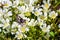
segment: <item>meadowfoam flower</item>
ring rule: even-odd
[[[19,32],[16,32],[15,38],[19,39],[23,38],[23,34]]]
[[[23,19],[27,20],[25,21],[30,21],[30,18],[24,17]]]
[[[13,22],[12,27],[13,28],[18,27],[18,23],[17,22]]]
[[[30,2],[30,0],[24,0],[25,5],[26,4],[29,4]]]
[[[43,20],[41,20],[38,16],[37,21],[39,26],[40,24],[40,26],[43,25]]]
[[[24,17],[22,17],[22,19],[21,17],[19,21],[22,21],[20,22],[26,24],[24,25],[28,25],[28,24],[30,20],[30,18]]]
[[[34,15],[37,16],[42,15],[42,11],[41,13],[42,9],[35,9]]]
[[[3,4],[5,8],[11,6],[12,6],[12,2],[9,0],[3,0],[2,3]]]
[[[34,6],[30,5],[26,5],[25,3],[26,9],[28,12],[32,12],[34,10]]]
[[[26,5],[24,6],[20,6],[16,8],[22,13],[31,12],[34,10],[34,6],[30,5]]]
[[[29,29],[30,28],[26,27],[26,31],[29,31]]]
[[[10,18],[11,15],[12,17],[12,12],[10,11],[6,12],[5,11],[4,18]]]
[[[2,31],[0,28],[0,33]]]
[[[12,27],[11,33],[14,34],[19,30],[16,29],[22,26],[17,23],[18,22],[13,22],[12,26],[11,29]]]
[[[25,24],[23,25],[19,24],[22,26],[18,27],[18,31],[23,32],[23,33],[27,31],[29,31],[29,29]]]
[[[32,18],[28,24],[30,26],[35,26],[37,23],[37,19],[36,21],[33,19]]]
[[[47,26],[46,24],[42,24],[44,25],[39,27],[41,28],[43,32],[49,32],[50,30],[50,25]]]
[[[43,1],[44,5],[41,6],[45,9],[48,9],[49,8],[51,4],[50,5],[50,0],[47,1],[45,0]]]
[[[30,5],[28,7],[29,12],[32,12],[34,10],[34,6]]]
[[[25,18],[25,15],[22,13],[17,15],[21,17],[21,18]]]
[[[50,0],[46,0],[48,1],[44,0],[43,3],[45,4],[42,5],[43,9],[43,12],[48,12],[50,10],[48,10],[51,4],[50,5]]]
[[[10,10],[7,14],[8,16],[12,16],[12,12]]]
[[[24,33],[26,31],[26,27],[24,26],[23,26],[18,29],[19,31]]]
[[[0,27],[3,27],[3,24],[0,24]]]
[[[25,32],[25,30],[26,26],[24,25],[22,26],[21,24],[21,27],[18,27],[18,31],[21,32]]]
[[[17,9],[22,13],[24,13],[28,10],[24,7],[26,6],[23,6],[19,7],[21,6],[17,7]]]
[[[56,11],[59,12],[60,12],[60,8],[59,10]]]
[[[49,14],[49,17],[53,19],[57,18],[55,17],[58,16],[58,13],[55,13],[55,11],[51,11]]]
[[[14,1],[13,2],[12,7],[17,7],[19,5],[20,1],[21,0],[16,0]]]
[[[41,15],[39,16],[41,20],[46,20],[47,18],[47,16],[43,15]]]
[[[60,24],[58,26],[60,29]]]
[[[3,20],[5,19],[1,20],[2,24],[1,25],[3,26],[3,30],[4,29],[8,27],[9,29],[10,25],[9,22],[10,24],[9,19]]]
[[[33,3],[36,1],[38,0],[24,0],[24,3],[28,4],[29,5],[35,4]]]
[[[0,7],[0,17],[4,16],[3,15],[3,11]]]

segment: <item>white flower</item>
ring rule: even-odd
[[[29,31],[29,29],[26,25],[22,25],[24,26],[18,27],[18,31],[24,33],[25,31]]]
[[[3,23],[4,22],[4,18],[2,18],[4,17],[0,18],[0,22]]]
[[[30,21],[30,19],[26,17],[22,18],[26,20],[26,21]]]
[[[35,9],[34,15],[37,16],[42,15],[42,11],[41,13],[42,9]]]
[[[22,33],[24,33],[26,31],[26,27],[24,26],[20,26],[22,27],[18,28],[18,31]]]
[[[46,24],[43,24],[43,28],[41,25],[40,28],[41,28],[43,32],[49,32],[50,30],[50,25],[47,26]]]
[[[6,13],[5,11],[4,18],[10,18],[8,17],[12,16],[12,12],[10,11]]]
[[[3,29],[7,27],[10,27],[9,20],[10,19],[6,19],[6,21],[5,21]]]
[[[55,16],[58,16],[58,13],[55,13],[55,11],[52,11],[49,13],[49,17],[53,19],[57,17]]]
[[[3,15],[3,11],[0,7],[0,17],[4,16]]]
[[[25,25],[29,25],[28,24],[30,20],[29,18],[25,17],[22,19],[26,20],[25,23]]]
[[[29,8],[28,6],[30,12],[32,12],[34,10],[34,6],[30,5],[29,4]]]
[[[2,24],[1,22],[0,26],[3,26],[3,30],[4,29],[8,27],[9,28],[10,27],[9,20],[9,19],[4,20],[4,19],[1,20]]]
[[[32,12],[34,10],[34,6],[30,5],[26,5],[24,6],[20,6],[16,8],[22,13],[28,12]]]
[[[26,31],[29,31],[29,28],[26,27]]]
[[[34,6],[30,5],[26,5],[25,3],[26,9],[28,12],[32,12],[34,10]]]
[[[47,20],[47,13],[45,11],[43,16],[43,14],[39,16],[41,20]]]
[[[25,5],[26,4],[29,4],[30,2],[30,0],[24,0]]]
[[[43,15],[41,15],[39,16],[41,20],[46,20],[47,18],[47,16]]]
[[[25,15],[22,13],[17,16],[20,16],[21,18],[25,18]]]
[[[35,1],[38,1],[36,0],[24,0],[24,3],[30,5],[34,4]]]
[[[44,12],[44,16],[47,17],[47,12]]]
[[[15,0],[17,6],[19,4],[20,0]]]
[[[24,13],[28,10],[24,7],[26,6],[23,6],[19,7],[21,6],[17,7],[17,9],[22,13]]]
[[[3,24],[0,24],[0,27],[3,27]]]
[[[23,38],[23,34],[19,32],[16,32],[15,38],[19,39]]]
[[[56,11],[60,13],[60,9],[58,10]]]
[[[12,12],[10,10],[7,14],[8,16],[12,16]]]
[[[12,6],[12,2],[9,0],[3,0],[2,3],[3,4],[5,8],[11,6]]]
[[[12,27],[13,28],[18,27],[19,26],[17,22],[13,22]]]
[[[45,10],[49,8],[51,4],[50,5],[50,0],[45,1],[47,0],[43,0],[44,5],[41,6],[45,9]]]
[[[25,28],[24,26],[20,28],[21,32],[25,32],[26,30],[26,26]]]
[[[20,0],[15,0],[14,2],[13,0],[13,4],[12,7],[17,7],[20,2]]]
[[[34,2],[38,1],[36,0],[30,0],[30,5],[34,4]]]
[[[60,29],[60,24],[58,26]]]
[[[24,5],[26,6],[20,6],[16,8],[20,10],[18,11],[21,11],[21,13],[29,12],[33,11],[34,7],[31,5],[27,6],[29,5]]]
[[[37,20],[35,21],[34,19],[30,19],[32,20],[27,24],[30,26],[35,26],[37,24]]]
[[[9,9],[5,8],[3,10],[4,14],[8,12]]]
[[[0,33],[2,31],[0,28]]]
[[[21,27],[21,24],[20,26],[17,22],[13,22],[12,26],[11,29],[12,27],[11,33],[14,34],[19,30],[16,29]]]
[[[43,20],[41,20],[38,16],[37,21],[39,26],[40,24],[40,26],[43,25]]]

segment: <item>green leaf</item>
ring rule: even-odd
[[[50,32],[50,34],[53,38],[54,36],[54,32]]]

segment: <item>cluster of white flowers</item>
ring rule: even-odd
[[[39,5],[38,3],[37,7],[38,6],[37,8],[34,4],[34,2],[38,2],[35,0],[11,0],[13,1],[9,0],[0,0],[0,28],[2,27],[4,31],[5,28],[6,30],[8,31],[4,33],[11,32],[12,35],[15,34],[15,38],[20,39],[24,37],[27,37],[24,33],[28,31],[29,31],[30,26],[34,26],[39,25],[40,29],[44,32],[48,33],[50,30],[51,26],[49,24],[48,26],[46,22],[50,17],[53,21],[56,17],[57,15],[58,17],[58,13],[54,11],[50,11],[52,10],[50,9],[49,8],[51,4],[50,5],[50,0],[46,1],[47,0],[43,0],[43,3],[45,4]],[[0,31],[1,32],[2,29],[0,29]],[[60,26],[60,25],[59,24],[59,26]]]

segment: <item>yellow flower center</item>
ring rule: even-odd
[[[30,16],[32,14],[30,12],[26,12],[25,15],[26,16]]]
[[[25,27],[21,27],[21,31],[24,32],[25,32]]]
[[[4,6],[8,6],[7,2],[5,5],[4,3]]]
[[[44,16],[40,16],[40,17],[43,21],[45,18]]]
[[[26,26],[28,23],[28,21],[26,21]]]
[[[35,15],[39,15],[39,13],[37,12],[35,12]]]
[[[42,26],[40,25],[44,24],[42,22],[38,22],[38,25]]]
[[[46,2],[45,7],[48,8],[49,8],[49,6]]]
[[[21,39],[23,36],[22,34],[18,34],[17,37]]]
[[[4,25],[6,28],[9,24],[10,23],[5,23]]]
[[[48,28],[43,28],[42,31],[45,32],[46,32],[46,29]]]
[[[57,15],[53,14],[50,16],[54,19],[56,16]]]

